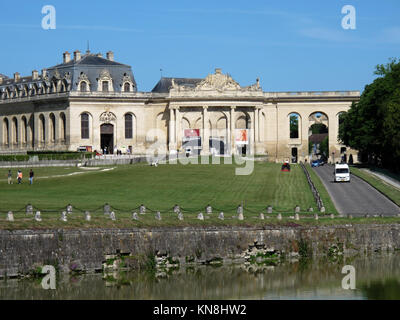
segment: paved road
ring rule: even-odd
[[[325,165],[321,167],[313,168],[322,181],[331,197],[339,213],[346,214],[351,214],[355,216],[362,216],[366,214],[374,215],[377,214],[382,214],[386,216],[393,216],[400,213],[400,208],[390,200],[364,181],[352,174],[350,183],[333,183],[333,175],[334,167],[331,165]]]

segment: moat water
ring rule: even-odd
[[[119,272],[106,275],[101,273],[74,275],[57,275],[55,290],[46,290],[42,288],[41,279],[0,279],[0,299],[105,299],[109,300],[120,299],[132,299],[136,300],[147,299],[175,300],[194,299],[202,300],[215,299],[249,299],[253,300],[266,299],[400,299],[400,253],[395,254],[376,254],[372,256],[341,259],[334,261],[326,259],[293,261],[257,269],[250,269],[243,266],[227,266],[217,267],[207,266],[185,267],[170,271],[166,276],[160,278],[149,272]],[[356,272],[355,282],[356,288],[347,290],[342,288],[342,279],[347,275],[341,273],[344,265],[353,265]]]

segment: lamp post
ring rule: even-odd
[[[332,155],[333,164],[335,164],[335,158],[334,157],[335,153],[333,150]]]

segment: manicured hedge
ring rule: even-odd
[[[23,155],[0,155],[0,161],[28,161],[29,159],[29,155],[25,155],[21,154]]]
[[[29,161],[30,158],[37,156],[39,160],[75,160],[84,158],[88,159],[92,158],[95,154],[91,152],[82,152],[60,151],[30,151],[25,155],[0,155],[0,161]]]

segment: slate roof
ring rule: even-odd
[[[178,85],[182,85],[190,87],[195,87],[198,83],[202,81],[204,79],[196,78],[174,78],[162,77],[160,80],[152,90],[152,92],[161,93],[168,93],[170,88],[172,85],[172,79],[174,79],[174,82]]]
[[[114,91],[119,92],[123,91],[123,80],[124,76],[129,76],[134,85],[134,92],[137,92],[137,85],[132,72],[131,66],[106,59],[89,52],[82,55],[80,60],[76,61],[73,58],[73,54],[69,63],[64,63],[53,66],[46,69],[48,78],[47,82],[49,83],[57,72],[63,78],[65,74],[69,73],[72,79],[67,81],[71,86],[70,90],[72,91],[76,90],[80,80],[79,79],[82,72],[86,75],[90,82],[91,91],[97,91],[97,80],[99,77],[101,72],[105,70],[109,73],[113,80],[113,87]],[[2,87],[15,85],[18,86],[29,83],[30,85],[34,83],[40,85],[44,80],[40,74],[38,80],[32,80],[32,76],[22,77],[15,83],[14,78],[5,78],[0,86],[0,91]]]

